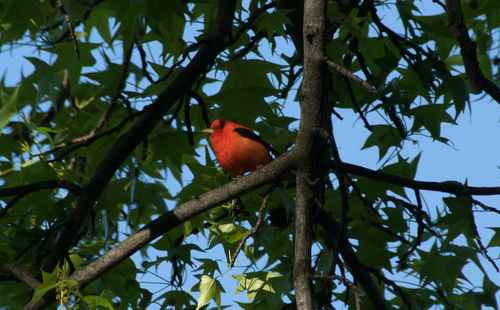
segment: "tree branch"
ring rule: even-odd
[[[342,163],[341,165],[347,173],[349,173],[369,178],[375,180],[392,184],[417,190],[425,190],[443,192],[458,195],[500,195],[500,187],[481,187],[467,186],[455,181],[435,182],[418,181],[401,177],[383,172],[373,170],[359,166],[347,163]]]
[[[12,263],[0,263],[0,271],[6,272],[11,274],[14,276],[18,279],[30,286],[32,289],[36,289],[41,283],[41,282],[30,274],[20,266],[15,263],[11,262]]]
[[[471,87],[471,92],[474,94],[479,94],[482,90],[482,82],[483,74],[481,71],[477,57],[476,47],[476,43],[471,40],[468,33],[468,30],[465,25],[462,9],[460,2],[460,0],[446,0],[446,11],[448,16],[449,26],[453,27],[461,50],[460,50],[464,63],[465,71]]]
[[[357,76],[353,73],[347,69],[342,67],[331,60],[325,57],[325,61],[328,66],[336,71],[343,76],[359,84],[366,90],[370,93],[375,94],[377,93],[376,89],[375,89],[363,79]]]
[[[80,54],[78,45],[78,41],[75,34],[74,26],[70,18],[63,5],[62,0],[58,0],[58,7],[61,12],[63,15],[69,30],[70,35],[72,40],[74,49],[77,57],[80,59]]]
[[[500,103],[500,89],[491,81],[485,77],[479,66],[475,42],[471,40],[465,23],[460,0],[446,0],[446,9],[448,17],[449,25],[453,27],[460,47],[460,51],[464,64],[466,75],[471,87],[471,92],[474,94],[479,94],[483,90],[499,103]]]
[[[211,191],[205,193],[176,207],[172,210],[159,217],[128,237],[114,248],[105,253],[97,259],[85,267],[79,270],[70,276],[69,280],[77,281],[80,290],[90,283],[159,236],[168,232],[182,223],[189,220],[197,215],[234,198],[238,197],[274,180],[279,180],[285,171],[292,169],[296,164],[296,157],[293,150],[283,154],[261,169],[255,171],[249,175],[241,177],[231,182]],[[51,300],[42,299],[35,303],[26,304],[24,308],[33,310],[41,309],[50,303]]]

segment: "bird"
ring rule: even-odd
[[[270,154],[271,152],[276,158],[279,154],[272,146],[256,134],[253,130],[228,120],[222,119],[217,119],[207,128],[200,131],[209,134],[210,141],[213,147],[215,155],[222,169],[228,173],[233,177],[239,176],[247,172],[251,172],[262,166],[266,165],[273,160]]]

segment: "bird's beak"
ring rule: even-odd
[[[211,134],[215,131],[214,130],[210,128],[206,128],[206,129],[201,130],[202,133]]]

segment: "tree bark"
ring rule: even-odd
[[[331,127],[330,114],[325,106],[328,105],[327,90],[327,72],[322,60],[325,54],[325,45],[326,5],[325,1],[317,0],[305,1],[304,10],[303,42],[304,48],[304,68],[303,81],[301,89],[301,117],[296,147],[299,165],[297,171],[297,192],[295,222],[294,275],[294,285],[297,309],[313,309],[311,271],[311,212],[323,201],[325,172],[328,165],[328,149],[327,140],[323,139],[320,134],[323,130],[330,132],[327,128]]]

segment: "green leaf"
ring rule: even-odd
[[[99,306],[109,309],[113,310],[112,303],[111,305],[110,301],[105,298],[98,296],[87,296],[83,297],[83,300],[89,308],[94,309],[95,309]]]
[[[64,280],[53,283],[52,282],[52,273],[51,276],[50,280],[45,281],[40,285],[36,288],[33,294],[33,302],[37,301],[41,298],[48,292],[53,289],[57,287],[67,287],[70,291],[74,291],[78,287],[78,283],[76,281],[70,280]],[[56,277],[57,275],[57,269],[58,271],[57,267],[55,270],[56,272]]]
[[[391,146],[400,147],[401,143],[401,137],[398,130],[392,126],[386,125],[373,125],[372,128],[373,130],[369,137],[366,139],[365,143],[361,149],[365,149],[373,146],[377,146],[379,150],[379,160],[383,158]]]
[[[18,97],[20,87],[16,87],[10,95],[2,88],[0,88],[0,131],[4,129],[7,124],[17,111]]]
[[[100,44],[80,42],[79,43],[80,58],[78,58],[75,52],[73,43],[70,42],[57,44],[56,46],[43,49],[58,56],[52,66],[52,69],[57,72],[61,72],[65,69],[67,69],[69,73],[70,86],[78,85],[82,68],[86,66],[89,67],[95,66],[96,61],[91,51],[101,46]]]
[[[474,226],[474,221],[472,209],[473,205],[469,198],[462,196],[457,197],[447,197],[443,198],[443,202],[448,206],[450,213],[445,216],[438,222],[447,225],[448,231],[447,240],[454,240],[458,235],[464,234],[468,238],[472,239],[476,237],[476,232]]]
[[[192,305],[197,302],[191,295],[184,291],[172,290],[165,293],[158,297],[155,301],[159,300],[164,299],[164,302],[162,306],[163,309],[168,308],[167,306],[174,306],[174,309],[192,309]]]
[[[412,128],[412,131],[416,132],[419,128],[423,127],[428,130],[431,135],[434,139],[440,138],[441,123],[445,122],[448,123],[455,124],[453,119],[446,111],[449,107],[449,105],[439,104],[431,104],[417,107],[411,110],[410,113],[414,115],[414,120]]]
[[[285,33],[285,25],[291,24],[291,22],[287,16],[287,15],[291,10],[276,9],[270,13],[265,12],[258,17],[255,21],[258,30],[266,32],[268,40],[271,41],[273,36],[273,33],[276,32],[279,34],[284,35]]]
[[[206,275],[202,275],[199,283],[199,287],[200,295],[198,300],[196,309],[199,309],[208,303],[212,298],[216,303],[219,309],[220,307],[220,298],[221,290],[220,283],[215,279],[211,277]]]
[[[236,279],[240,281],[235,293],[236,294],[246,291],[249,300],[252,300],[260,290],[269,292],[275,295],[276,291],[271,283],[271,279],[283,277],[282,275],[271,272],[253,272],[232,276]]]
[[[494,231],[495,233],[490,240],[487,246],[488,248],[491,247],[500,247],[500,228],[496,227],[488,227],[489,229]]]
[[[456,286],[459,278],[464,278],[461,271],[466,263],[466,259],[448,255],[446,256],[433,253],[427,253],[419,250],[419,255],[422,257],[420,271],[425,284],[431,281],[436,281],[442,284],[444,288],[447,292],[451,292]]]
[[[25,80],[37,85],[36,102],[40,102],[44,99],[47,99],[43,96],[49,96],[50,100],[55,100],[56,94],[56,90],[55,86],[61,84],[62,80],[51,66],[44,61],[38,58],[34,57],[24,57],[35,67],[35,71]]]
[[[88,18],[85,22],[88,28],[95,27],[99,34],[108,45],[112,46],[112,38],[109,26],[110,19],[113,15],[113,10],[102,8],[98,5],[91,10]]]
[[[208,274],[206,275],[214,276],[216,270],[220,272],[218,263],[215,260],[211,259],[204,259],[194,258],[198,261],[202,263],[195,271],[203,271],[203,274]]]
[[[451,97],[453,99],[453,104],[455,108],[456,113],[455,118],[456,119],[460,113],[464,111],[467,102],[469,102],[469,94],[468,89],[464,81],[460,77],[456,76],[450,76],[445,79],[438,89],[440,91],[447,94],[445,97],[445,101],[446,103],[450,101],[447,97]]]
[[[235,60],[226,65],[228,73],[220,91],[215,95],[208,98],[216,103],[221,107],[216,116],[228,119],[244,124],[253,124],[258,116],[271,117],[273,114],[269,105],[264,99],[269,96],[278,95],[277,91],[270,81],[267,75],[279,72],[282,66],[269,62],[258,60],[247,60],[249,61]]]

